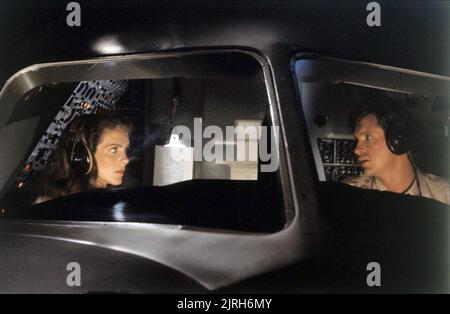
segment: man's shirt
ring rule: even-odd
[[[450,205],[450,192],[449,183],[445,180],[432,174],[425,174],[418,170],[417,171],[417,178],[408,190],[404,194],[419,196],[435,199],[436,200]],[[343,180],[342,182],[353,186],[368,189],[372,189],[382,191],[389,191],[378,177],[371,177],[362,175],[357,177],[349,177]]]

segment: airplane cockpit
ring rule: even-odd
[[[356,267],[368,260],[375,260],[384,265],[389,265],[389,276],[407,278],[411,283],[427,276],[437,282],[444,282],[437,274],[448,272],[448,260],[444,249],[448,244],[448,225],[449,211],[448,204],[420,194],[410,195],[374,189],[369,185],[363,188],[346,184],[347,178],[363,176],[364,170],[355,153],[356,142],[351,118],[353,111],[373,99],[400,104],[407,109],[413,122],[411,146],[407,148],[414,164],[421,171],[438,177],[443,181],[449,181],[449,135],[450,91],[448,79],[411,71],[403,71],[392,68],[332,59],[305,57],[296,61],[293,66],[297,82],[299,106],[303,112],[308,141],[317,182],[317,191],[322,227],[325,232],[323,253],[331,261]]]
[[[412,135],[414,139],[409,150],[417,167],[425,172],[430,173],[448,180],[449,176],[449,138],[448,133],[450,100],[442,82],[410,73],[396,73],[387,69],[364,67],[355,68],[355,65],[339,63],[332,61],[328,63],[315,60],[299,60],[296,65],[296,73],[299,78],[299,92],[310,144],[317,175],[318,181],[341,181],[348,177],[359,176],[363,174],[363,170],[354,151],[356,144],[350,119],[351,114],[358,107],[374,98],[391,103],[401,104],[411,115]]]
[[[2,62],[0,73],[0,292],[56,293],[137,292],[189,293],[228,292],[385,292],[448,291],[450,266],[448,253],[450,156],[450,83],[447,45],[448,5],[431,1],[413,5],[388,1],[378,3],[319,1],[185,1],[87,1],[66,3],[59,1],[1,1],[0,53]],[[378,131],[383,127],[383,158],[376,161],[362,154],[364,141],[372,135],[360,136],[359,126],[365,118],[353,120],[353,113],[373,104],[410,113],[414,125],[407,134],[385,126],[370,120]],[[403,176],[387,167],[381,180],[379,165],[401,160]],[[382,269],[382,288],[370,282],[374,263]],[[429,182],[437,183],[448,199],[434,197]],[[70,269],[78,263],[83,283],[78,286]],[[405,151],[404,133],[411,137]]]
[[[167,224],[189,225],[253,231],[268,231],[282,229],[286,222],[278,173],[278,152],[271,149],[270,143],[277,140],[270,116],[269,101],[265,87],[265,76],[259,64],[253,58],[240,54],[217,54],[181,57],[176,72],[172,59],[146,61],[160,71],[156,75],[145,67],[144,61],[133,66],[141,66],[144,78],[131,74],[123,79],[103,79],[48,83],[33,88],[20,98],[10,116],[7,126],[20,128],[23,121],[34,121],[32,126],[16,132],[16,136],[34,130],[29,136],[30,144],[22,165],[6,184],[11,184],[10,189],[3,195],[2,206],[6,208],[22,208],[8,211],[5,215],[62,219],[65,213],[65,219],[94,220],[100,215],[102,220],[159,222]],[[104,191],[91,191],[45,202],[35,202],[36,190],[49,167],[53,167],[52,160],[60,141],[75,119],[106,113],[125,116],[133,123],[128,156],[128,162],[121,186],[111,186]],[[84,218],[80,218],[78,209],[61,210],[61,207],[86,205],[92,208],[97,201],[99,212],[84,210]],[[137,212],[144,205],[151,213]],[[251,220],[256,210],[261,220]],[[111,210],[106,214],[98,214],[105,211],[102,204]],[[11,164],[15,152],[10,152]],[[18,140],[5,137],[4,141]],[[261,171],[268,166],[272,171]],[[97,192],[102,196],[99,202]]]

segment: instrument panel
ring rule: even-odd
[[[350,139],[317,138],[317,143],[326,180],[340,181],[348,176],[360,176],[363,172],[356,155],[353,151],[357,141]]]

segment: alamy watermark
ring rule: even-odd
[[[372,27],[377,26],[377,27],[381,26],[381,8],[379,3],[375,2],[371,2],[367,4],[366,9],[366,10],[371,12],[367,15],[366,22],[369,27]]]
[[[180,153],[180,150],[175,149],[170,152],[170,157],[177,162],[191,158],[195,161],[236,162],[256,162],[261,161],[260,168],[260,172],[274,172],[278,170],[279,164],[279,126],[273,126],[248,125],[228,126],[225,127],[225,133],[222,127],[214,125],[210,125],[203,129],[202,118],[194,118],[194,133],[193,137],[189,127],[182,125],[175,126],[172,131],[172,138],[183,143],[181,144],[190,147],[193,139],[193,156],[186,154]],[[210,140],[204,144],[204,139]],[[176,145],[171,146],[176,148]]]
[[[366,276],[366,284],[370,287],[380,287],[381,285],[381,267],[379,263],[375,262],[371,262],[367,264],[366,269],[366,270],[371,272]]]
[[[70,11],[66,18],[66,24],[70,27],[72,27],[77,26],[77,27],[81,26],[81,7],[79,3],[77,2],[69,2],[66,7],[66,11]]]
[[[66,270],[70,272],[68,274],[66,277],[66,282],[67,286],[72,287],[80,287],[81,285],[81,267],[79,263],[75,262],[71,262],[67,264],[66,269]]]

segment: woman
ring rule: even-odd
[[[103,188],[110,186],[121,186],[126,167],[129,161],[127,152],[132,125],[127,118],[111,114],[94,114],[77,117],[67,128],[61,138],[57,149],[54,153],[40,184],[34,203],[38,203],[90,189]]]

